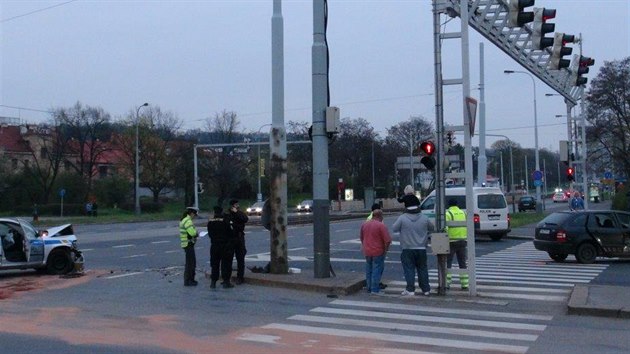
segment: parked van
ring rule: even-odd
[[[454,187],[445,189],[445,209],[450,199],[455,199],[459,208],[466,211],[467,217],[473,217],[475,228],[475,235],[488,235],[493,241],[497,241],[508,234],[511,230],[507,203],[504,195],[500,189],[495,187],[473,187],[473,195],[472,212],[468,212],[466,200],[466,191],[465,187]],[[420,207],[422,213],[426,215],[435,223],[435,189],[422,201]]]

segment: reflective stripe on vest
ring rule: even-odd
[[[446,221],[466,221],[466,214],[462,210],[457,207],[451,207],[446,210],[445,217]],[[447,233],[450,240],[461,240],[467,238],[467,227],[447,227]]]

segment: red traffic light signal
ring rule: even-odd
[[[593,66],[595,62],[594,59],[590,58],[591,57],[580,56],[579,58],[576,78],[575,82],[575,86],[579,86],[584,85],[587,83],[587,78],[581,76],[589,72],[589,66]]]
[[[574,173],[575,171],[573,167],[568,167],[566,171],[567,176],[567,180],[569,181],[573,181],[575,180]]]
[[[420,144],[420,150],[425,154],[428,156],[432,156],[434,154],[435,150],[435,146],[433,142],[429,141],[425,141]]]

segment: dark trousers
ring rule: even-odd
[[[188,284],[194,281],[195,276],[196,262],[196,257],[194,247],[194,243],[190,242],[188,244],[184,249],[185,253],[185,261],[184,280],[184,284]]]
[[[237,279],[243,280],[244,276],[245,262],[245,256],[247,253],[244,236],[242,236],[237,239],[235,247],[234,253],[236,257],[237,265]]]
[[[211,244],[210,252],[211,274],[211,280],[216,282],[219,278],[219,272],[224,283],[229,283],[232,275],[232,266],[234,250],[234,246],[232,242],[226,242],[224,241],[220,242],[216,241]]]
[[[467,269],[467,240],[459,240],[455,241],[449,243],[450,248],[450,252],[447,257],[447,268],[451,269],[454,256],[456,256],[458,264],[460,269]]]

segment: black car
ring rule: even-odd
[[[518,204],[518,208],[519,212],[525,211],[528,210],[536,210],[536,199],[532,196],[523,196],[519,199]]]
[[[630,212],[595,210],[574,212],[569,211],[552,213],[546,217],[536,226],[534,244],[535,248],[542,251],[546,251],[553,260],[560,262],[565,260],[569,254],[573,254],[579,263],[593,263],[597,257],[630,257]]]

